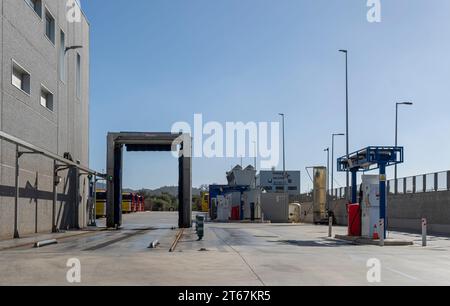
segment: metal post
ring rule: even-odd
[[[346,152],[347,160],[349,160],[349,153],[350,155],[349,148],[349,97],[348,76],[348,50],[339,50],[345,54],[345,63],[346,69],[345,67],[346,73],[346,124]],[[351,199],[349,198],[350,173],[348,169],[347,172],[346,180],[347,196],[347,200]]]
[[[411,102],[399,102],[401,103],[396,103],[396,110],[395,129],[395,147],[398,147],[398,109],[399,105],[403,105],[410,106],[414,104]],[[398,174],[397,169],[398,165],[396,163],[395,165],[395,191],[396,195],[398,191],[397,188],[397,182]]]
[[[348,50],[338,50],[341,52],[345,54],[345,63],[346,69],[345,67],[346,73],[346,152],[347,160],[349,160],[349,153],[350,155],[349,148],[349,98],[348,77]],[[350,174],[349,170],[347,170],[346,174],[346,194],[347,200],[350,200],[349,194]]]
[[[422,220],[422,246],[425,247],[427,246],[427,220],[428,219],[424,218]]]
[[[19,167],[19,160],[20,156],[19,147],[16,143],[15,164],[15,204],[14,209],[15,213],[14,222],[14,239],[19,239],[20,237],[18,229],[18,209],[20,192],[19,181],[20,170]]]
[[[352,178],[352,193],[351,197],[352,203],[353,204],[357,203],[357,170],[351,170]]]
[[[434,176],[434,190],[435,192],[439,191],[439,187],[438,180],[439,178],[438,173],[435,173]]]
[[[332,134],[332,154],[331,161],[332,159],[331,174],[331,189],[333,193],[333,198],[331,199],[334,199],[334,163],[334,151],[335,137],[338,136],[344,136],[346,135],[342,133],[338,133],[336,134]]]
[[[447,174],[447,190],[450,190],[450,171],[448,171]]]
[[[386,165],[385,163],[381,163],[380,165],[379,163],[380,171],[380,219],[384,221],[386,223],[387,218],[386,217],[386,200],[387,202],[386,195]],[[383,238],[387,237],[386,236],[386,229],[385,227],[382,233]]]
[[[90,222],[89,226],[96,226],[96,206],[97,196],[96,191],[97,179],[94,175],[92,185],[92,193],[93,191],[92,200],[91,211]]]
[[[326,206],[329,213],[330,208],[329,199],[330,182],[329,175],[330,155],[330,149],[329,147],[324,150],[325,151],[327,152],[327,167],[326,174],[327,178],[326,185],[327,183],[326,190]]]
[[[53,163],[53,193],[52,212],[52,233],[56,233],[58,230],[57,231],[56,217],[56,213],[57,193],[57,179],[58,174],[57,169],[57,164],[56,159]]]
[[[332,147],[331,160],[332,164],[331,169],[331,185],[332,195],[332,200],[334,200],[334,142],[335,134],[333,134],[332,137]]]
[[[395,128],[395,147],[398,147],[398,108],[399,104],[397,102],[396,104],[396,111]],[[397,164],[395,164],[395,172],[394,176],[395,182],[395,194],[399,193],[398,192],[398,185],[397,178],[398,180]]]
[[[285,145],[285,114],[283,113],[278,114],[282,117],[282,132],[283,150],[283,167],[284,185],[284,191],[286,192],[287,186],[286,188],[287,184],[286,179],[287,179],[286,168],[286,164]]]
[[[384,219],[380,219],[379,224],[379,232],[380,246],[382,247],[386,244],[384,243],[385,237],[385,221]]]
[[[73,218],[73,227],[76,229],[81,229],[84,225],[85,224],[81,225],[80,222],[80,213],[79,215],[80,209],[81,200],[80,189],[80,173],[78,168],[74,168],[75,174],[74,173],[75,182],[75,202]],[[85,220],[83,217],[83,221]],[[84,214],[84,209],[83,212]]]

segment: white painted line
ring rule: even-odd
[[[396,273],[406,278],[417,281],[419,281],[421,280],[417,278],[407,274],[391,268],[388,268],[386,269],[392,272]]]

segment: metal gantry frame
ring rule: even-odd
[[[57,189],[59,182],[58,172],[70,169],[77,169],[78,173],[77,178],[81,175],[88,175],[93,177],[94,179],[99,178],[106,178],[106,175],[90,169],[70,160],[53,153],[47,150],[34,145],[0,130],[0,139],[12,144],[15,145],[15,189],[14,214],[15,212],[14,221],[14,238],[16,239],[20,238],[18,222],[20,187],[19,185],[20,181],[20,159],[23,155],[30,154],[40,155],[48,158],[54,161],[53,170],[53,194],[52,217],[52,233],[58,232],[56,217]],[[79,197],[78,186],[77,189],[77,199],[79,202]]]
[[[389,166],[400,164],[404,162],[404,147],[380,146],[370,146],[350,154],[349,156],[343,156],[337,160],[338,172],[346,172],[350,170],[352,178],[352,195],[351,197],[352,203],[357,203],[357,173],[361,171],[365,172],[379,169],[380,179],[380,220],[384,220],[386,225],[386,206],[387,202],[386,195],[386,168]]]
[[[122,211],[121,207],[122,199],[122,184],[123,152],[124,146],[128,152],[178,152],[179,174],[179,188],[178,192],[179,202],[179,220],[178,224],[180,228],[190,228],[192,224],[192,139],[190,134],[178,133],[142,132],[110,132],[107,137],[107,228],[119,228],[122,224]]]

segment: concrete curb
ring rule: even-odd
[[[380,245],[380,241],[361,237],[354,237],[343,235],[336,235],[335,237],[336,239],[351,242],[360,245],[371,245],[378,246]],[[413,241],[403,240],[391,239],[388,239],[384,240],[384,246],[410,246],[414,245]]]
[[[16,240],[10,240],[8,241],[15,242],[19,242],[19,243],[12,245],[1,247],[0,245],[0,252],[2,251],[25,247],[34,247],[34,245],[40,241],[44,240],[43,239],[38,236],[31,238],[23,238]],[[103,229],[96,230],[77,232],[70,233],[65,235],[60,233],[61,234],[55,234],[54,237],[46,239],[45,240],[50,240],[55,239],[62,240],[80,236],[92,234],[108,230],[101,228]],[[20,242],[21,239],[26,240],[24,239],[28,240],[28,241],[21,243]]]

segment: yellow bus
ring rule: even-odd
[[[96,190],[96,217],[98,218],[105,217],[106,215],[106,191],[102,190]]]
[[[133,212],[132,207],[133,201],[133,197],[132,193],[123,193],[122,196],[122,213],[129,213]]]
[[[201,192],[201,200],[202,212],[209,212],[209,192]]]

